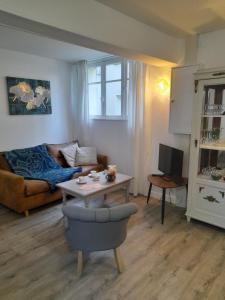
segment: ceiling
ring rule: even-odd
[[[70,63],[81,60],[92,60],[99,59],[104,57],[109,56],[109,54],[102,52],[67,43],[56,40],[17,30],[8,27],[0,26],[0,48],[36,55],[46,57],[62,60]]]
[[[189,34],[196,34],[214,31],[225,28],[225,0],[112,0],[95,0],[140,21],[156,28],[162,31],[173,35],[177,37],[184,37]]]

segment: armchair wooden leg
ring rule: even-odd
[[[114,256],[116,261],[117,269],[119,273],[122,273],[124,269],[124,266],[122,258],[120,253],[120,249],[119,248],[115,248],[117,249],[114,249]]]
[[[83,253],[82,251],[78,251],[77,262],[77,273],[79,277],[83,274],[82,273],[84,266],[84,258]]]
[[[28,217],[29,216],[29,212],[30,211],[26,210],[24,212],[25,217]]]

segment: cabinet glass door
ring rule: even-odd
[[[208,83],[204,85],[201,118],[200,140],[199,153],[199,158],[198,175],[206,178],[206,179],[223,181],[225,176],[225,83],[216,84],[212,83],[213,84]]]

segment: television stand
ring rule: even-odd
[[[149,202],[152,186],[156,186],[162,189],[162,194],[161,213],[161,224],[165,223],[164,222],[165,203],[166,189],[173,189],[179,187],[185,186],[186,187],[186,191],[188,191],[188,179],[186,178],[176,178],[170,178],[169,180],[168,176],[166,181],[165,178],[165,177],[161,175],[149,175],[147,179],[148,179],[149,183],[149,188],[147,200],[147,205]]]
[[[162,177],[161,178],[166,181],[170,181],[174,179],[173,178],[166,175],[162,175]]]
[[[173,177],[165,175],[161,176],[161,178],[167,182],[171,182],[171,181],[176,183],[178,186],[182,186],[183,184],[184,178],[182,177]]]

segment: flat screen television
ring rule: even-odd
[[[166,177],[175,178],[181,178],[182,176],[183,156],[183,151],[169,146],[163,144],[159,144],[159,155],[158,168]]]

